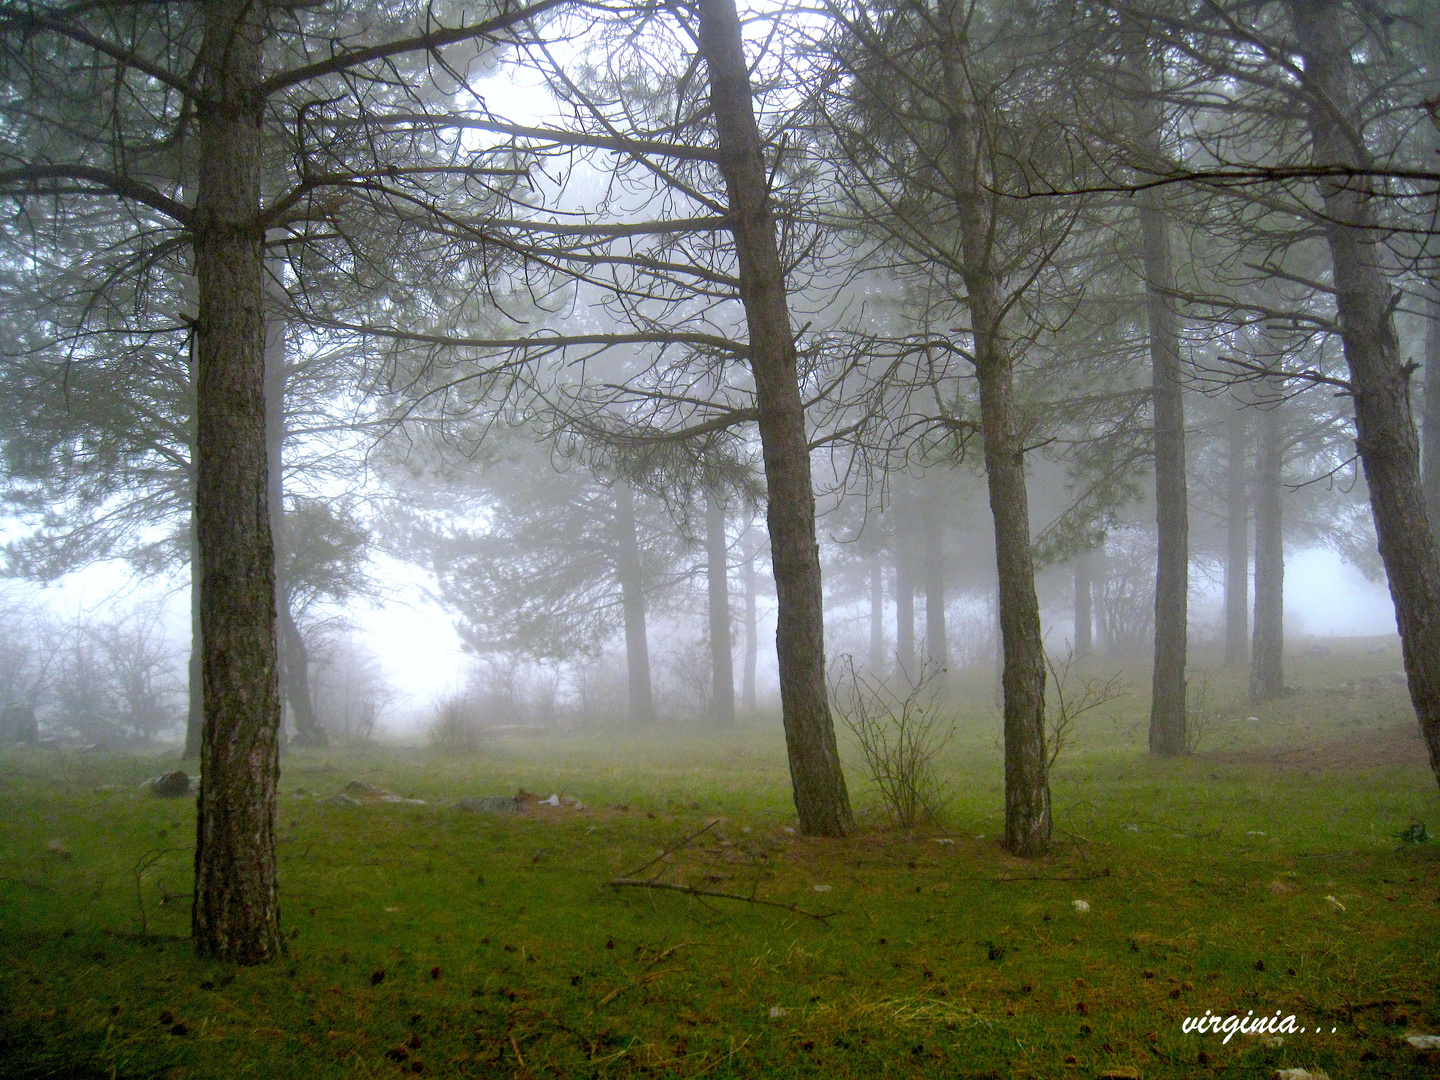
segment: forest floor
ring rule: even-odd
[[[1405,1037],[1440,1032],[1440,841],[1408,842],[1419,822],[1440,835],[1440,798],[1417,739],[1393,641],[1301,643],[1286,660],[1294,691],[1270,706],[1243,705],[1243,673],[1194,675],[1206,718],[1198,754],[1162,763],[1144,755],[1148,670],[1128,664],[1131,693],[1082,718],[1052,775],[1056,842],[1048,857],[1017,861],[1002,851],[1002,768],[991,672],[957,680],[958,731],[942,766],[953,799],[936,823],[910,832],[889,828],[853,755],[846,774],[864,826],[845,841],[797,837],[777,720],[756,717],[732,732],[510,734],[472,757],[443,759],[423,749],[371,746],[286,754],[282,763],[279,851],[286,957],[266,967],[239,969],[195,959],[187,942],[194,803],[142,794],[141,781],[175,766],[175,755],[86,754],[46,749],[0,751],[0,1076],[11,1077],[831,1077],[1268,1077],[1279,1068],[1324,1071],[1330,1078],[1436,1076],[1440,1052],[1416,1049]],[[1287,1015],[1303,1030],[1276,1036],[1185,1032],[1185,1019]],[[457,800],[524,790],[583,801],[504,815],[458,809]],[[326,801],[353,780],[423,801],[355,805]],[[636,876],[785,906],[605,884],[616,876]]]

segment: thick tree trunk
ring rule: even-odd
[[[707,492],[705,514],[706,534],[709,633],[712,662],[712,689],[711,720],[715,726],[723,728],[733,727],[735,720],[735,705],[728,567],[728,546],[725,528],[726,509],[723,497],[714,492]]]
[[[1436,778],[1440,783],[1440,551],[1428,517],[1420,473],[1419,443],[1411,409],[1408,371],[1394,324],[1395,296],[1387,279],[1375,219],[1364,181],[1346,176],[1319,180],[1325,210],[1324,227],[1330,251],[1343,346],[1352,381],[1359,454],[1364,467],[1381,554],[1394,603],[1410,693]],[[1315,165],[1369,166],[1369,155],[1357,132],[1352,59],[1342,32],[1345,14],[1335,0],[1289,0],[1303,65],[1303,89],[1309,100],[1309,121]]]
[[[328,745],[327,737],[316,716],[308,682],[308,652],[291,610],[292,583],[286,580],[286,566],[291,562],[286,551],[283,456],[286,433],[285,399],[287,375],[285,347],[286,322],[279,313],[284,300],[277,283],[284,266],[272,259],[267,269],[267,309],[265,351],[266,445],[268,478],[267,501],[275,559],[278,658],[284,699],[289,702],[294,730],[293,745],[315,749]]]
[[[1074,652],[1076,656],[1084,656],[1093,651],[1092,563],[1091,552],[1085,550],[1074,558]]]
[[[1283,695],[1283,578],[1284,574],[1282,500],[1283,449],[1280,426],[1279,405],[1263,411],[1260,425],[1261,439],[1256,462],[1255,541],[1255,593],[1254,634],[1249,686],[1250,700],[1257,703],[1276,699]]]
[[[1033,855],[1047,848],[1052,826],[1045,735],[1045,666],[1035,582],[1022,445],[1013,392],[1013,361],[1001,322],[1006,306],[993,265],[990,172],[983,157],[985,144],[978,108],[970,95],[966,72],[969,60],[964,35],[965,18],[958,0],[944,0],[940,9],[941,57],[946,98],[948,163],[961,240],[980,404],[983,449],[996,541],[1001,638],[1004,661],[1005,826],[1006,848],[1015,855]]]
[[[897,527],[895,539],[895,580],[897,619],[896,667],[895,680],[898,686],[908,686],[918,675],[916,651],[914,597],[915,588],[913,550],[909,535],[902,526]]]
[[[1422,482],[1429,520],[1433,528],[1440,528],[1440,276],[1429,282],[1424,369],[1422,448]]]
[[[265,8],[239,0],[211,0],[204,7],[205,28],[198,68],[205,96],[197,105],[200,160],[197,202],[191,226],[198,283],[197,520],[202,576],[201,603],[204,713],[192,921],[192,938],[201,956],[245,965],[274,959],[281,951],[275,841],[280,705],[276,663],[274,565],[267,509],[264,378],[263,232],[259,223],[261,140],[264,105],[260,87]]]
[[[924,541],[925,545],[924,560],[926,603],[926,665],[935,672],[934,693],[941,699],[948,697],[949,682],[948,673],[948,648],[945,613],[945,567],[939,516],[927,509],[923,515]]]
[[[1248,537],[1249,505],[1247,485],[1247,470],[1246,419],[1236,402],[1227,419],[1227,555],[1225,569],[1225,664],[1229,667],[1243,666],[1248,661],[1249,553]]]
[[[1174,285],[1168,221],[1153,191],[1141,194],[1140,220],[1143,238],[1152,377],[1158,549],[1155,600],[1154,650],[1149,745],[1152,755],[1167,757],[1185,753],[1188,568],[1188,524],[1183,409],[1180,380],[1179,325],[1167,293]]]
[[[633,492],[627,481],[619,480],[613,486],[615,509],[616,572],[621,591],[627,663],[628,697],[631,723],[641,727],[653,724],[655,716],[648,649],[645,606],[645,593],[636,523]]]
[[[784,725],[799,828],[803,834],[842,836],[853,826],[827,698],[823,628],[823,600],[808,442],[784,278],[770,206],[769,181],[754,114],[753,94],[734,0],[699,0],[699,44],[709,72],[712,105],[739,269],[740,294],[745,310],[767,488],[768,521],[778,601],[777,645]]]
[[[883,561],[878,555],[871,559],[870,571],[869,652],[869,670],[875,677],[883,677],[885,670],[884,595],[884,566]]]
[[[744,570],[745,608],[745,650],[742,680],[742,704],[747,713],[753,714],[757,709],[756,682],[759,643],[758,638],[757,585],[755,566],[757,546],[748,529]]]

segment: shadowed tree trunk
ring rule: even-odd
[[[749,713],[754,713],[757,707],[756,692],[756,680],[758,657],[758,633],[757,588],[755,562],[758,546],[752,531],[747,530],[744,572],[745,606],[745,651],[742,681],[742,706]]]
[[[1284,573],[1282,499],[1283,444],[1281,435],[1280,408],[1278,404],[1263,411],[1260,423],[1261,438],[1256,461],[1255,540],[1255,594],[1254,633],[1249,688],[1250,701],[1257,703],[1276,699],[1283,695],[1283,581]]]
[[[871,559],[870,572],[870,613],[869,671],[878,677],[883,677],[885,669],[884,600],[884,566],[883,561],[878,555]]]
[[[728,547],[725,529],[726,520],[725,503],[720,495],[712,491],[706,494],[706,539],[709,630],[712,665],[712,695],[711,720],[717,727],[728,728],[735,724],[735,707],[728,569]]]
[[[1167,293],[1174,283],[1168,220],[1154,191],[1141,193],[1140,219],[1143,238],[1152,377],[1158,549],[1155,600],[1155,629],[1149,747],[1155,756],[1174,756],[1185,753],[1188,568],[1188,527],[1183,404],[1181,394],[1178,322]]]
[[[745,311],[767,489],[767,513],[778,602],[777,646],[784,727],[800,832],[809,835],[843,836],[853,825],[827,698],[823,628],[823,600],[809,452],[794,340],[769,197],[769,179],[754,114],[753,94],[734,0],[699,0],[699,46],[709,74],[711,100],[739,272],[739,289]]]
[[[1394,603],[1410,693],[1435,776],[1440,783],[1440,551],[1428,517],[1420,473],[1419,441],[1410,409],[1409,377],[1393,319],[1396,297],[1388,281],[1367,183],[1359,178],[1323,177],[1317,182],[1326,209],[1323,225],[1329,247],[1343,346],[1352,381],[1358,450],[1367,480],[1380,551]],[[1303,62],[1303,81],[1315,164],[1366,168],[1371,162],[1355,118],[1353,61],[1343,35],[1344,11],[1332,0],[1288,0]]]
[[[616,574],[621,587],[627,666],[629,711],[632,723],[638,726],[650,726],[655,719],[648,648],[645,606],[645,593],[636,523],[633,492],[627,481],[619,480],[613,486],[615,513]]]
[[[895,679],[898,685],[907,686],[917,675],[914,599],[915,587],[913,568],[913,552],[909,534],[904,528],[902,523],[896,530],[895,545],[895,581],[897,616],[896,669]]]
[[[276,666],[274,564],[267,510],[264,372],[263,229],[259,221],[261,142],[264,101],[260,86],[265,9],[239,0],[211,0],[204,7],[204,36],[197,69],[204,95],[196,107],[200,152],[197,201],[191,224],[198,289],[196,410],[198,451],[196,516],[202,575],[201,602],[204,719],[191,934],[200,956],[248,965],[273,959],[281,953],[275,843],[280,703]]]
[[[1440,275],[1429,284],[1425,346],[1422,443],[1422,481],[1431,528],[1440,528]]]
[[[1091,553],[1085,550],[1074,559],[1074,651],[1076,656],[1086,655],[1093,650],[1092,566]]]
[[[1227,554],[1225,572],[1225,664],[1229,667],[1243,666],[1248,661],[1249,551],[1248,537],[1249,505],[1247,486],[1247,469],[1246,420],[1237,401],[1227,419]]]
[[[948,648],[945,611],[945,570],[941,528],[937,515],[927,509],[923,515],[924,540],[925,546],[924,560],[926,603],[926,660],[935,672],[934,693],[941,698],[948,697]]]
[[[1038,854],[1049,845],[1051,817],[1045,735],[1045,667],[1035,582],[1023,453],[1013,391],[1013,357],[1001,322],[1007,307],[994,264],[993,235],[992,172],[985,157],[985,138],[978,105],[971,94],[965,8],[958,0],[943,0],[939,12],[940,54],[947,111],[946,154],[963,254],[962,262],[974,345],[974,362],[979,392],[983,449],[995,533],[1003,668],[1005,772],[1005,834],[1007,850],[1016,855]]]
[[[276,570],[277,640],[280,675],[285,700],[289,701],[294,729],[293,745],[317,749],[329,743],[316,715],[308,681],[308,650],[292,612],[293,583],[285,579],[287,563],[284,500],[283,450],[286,437],[285,395],[287,375],[285,347],[286,322],[278,313],[285,302],[277,284],[284,265],[272,259],[268,271],[266,338],[265,349],[266,444],[268,477],[267,500]]]

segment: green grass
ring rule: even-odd
[[[0,771],[0,1076],[188,1077],[472,1076],[1088,1076],[1129,1064],[1143,1077],[1264,1076],[1281,1067],[1320,1069],[1339,1077],[1434,1075],[1403,1035],[1440,1031],[1440,844],[1401,844],[1397,834],[1419,820],[1440,834],[1440,798],[1425,765],[1278,769],[1244,755],[1386,734],[1409,717],[1395,654],[1372,655],[1358,642],[1319,658],[1299,649],[1286,674],[1303,689],[1267,709],[1244,706],[1240,678],[1214,676],[1202,754],[1158,763],[1141,753],[1148,702],[1137,693],[1088,716],[1052,777],[1057,841],[1050,857],[1023,863],[1001,851],[1001,762],[989,674],[960,680],[961,730],[942,765],[955,795],[941,824],[914,834],[891,832],[873,811],[858,836],[839,842],[795,837],[781,740],[773,719],[725,735],[666,730],[658,737],[609,732],[506,740],[470,759],[441,761],[424,751],[374,747],[283,759],[279,851],[287,958],[265,968],[235,969],[194,959],[187,941],[188,893],[194,805],[144,796],[136,786],[174,758],[5,751]],[[837,914],[827,919],[746,903],[602,886],[719,817],[721,823],[659,865],[663,878]],[[1181,1021],[1207,1011],[1293,1014],[1309,1031],[1271,1047],[1256,1037],[1183,1034]],[[578,794],[588,808],[504,818],[455,810],[461,796],[518,789]],[[320,801],[352,778],[379,784],[427,804],[331,807]],[[852,761],[848,778],[858,806],[870,797]]]

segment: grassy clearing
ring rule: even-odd
[[[955,795],[941,824],[909,834],[871,826],[844,842],[796,838],[781,743],[773,720],[724,735],[663,731],[663,737],[604,734],[506,740],[469,759],[441,761],[422,751],[378,748],[284,759],[280,853],[288,959],[260,970],[197,962],[186,943],[193,804],[142,796],[136,786],[172,759],[28,752],[0,756],[0,1074],[11,1077],[448,1076],[1088,1076],[1130,1065],[1143,1077],[1267,1076],[1278,1067],[1307,1067],[1339,1077],[1433,1075],[1434,1065],[1402,1040],[1408,1032],[1440,1032],[1440,843],[1402,844],[1397,835],[1418,820],[1440,834],[1437,788],[1412,740],[1397,654],[1354,642],[1289,661],[1299,691],[1266,710],[1241,705],[1239,678],[1212,678],[1207,737],[1196,757],[1157,764],[1142,755],[1147,701],[1133,694],[1088,717],[1053,777],[1058,842],[1049,858],[1021,863],[999,849],[1001,772],[992,686],[982,674],[962,690],[961,731],[945,761]],[[733,901],[601,886],[719,818],[718,824],[647,871],[674,882],[797,905],[826,919]],[[1308,1031],[1271,1046],[1259,1037],[1184,1034],[1182,1019],[1212,1013],[1292,1014]],[[576,794],[587,806],[497,817],[453,808],[459,797],[512,792]],[[427,802],[339,808],[321,801],[354,778]],[[851,788],[861,806],[869,797],[852,763]]]

